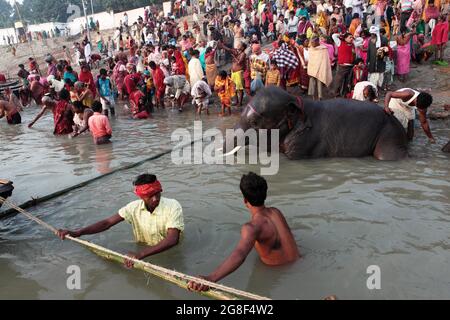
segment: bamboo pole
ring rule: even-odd
[[[270,300],[269,298],[236,289],[208,281],[200,278],[194,277],[172,270],[140,260],[134,259],[122,254],[95,244],[87,241],[69,236],[66,236],[66,238],[87,248],[96,254],[108,260],[114,261],[119,263],[124,264],[125,260],[131,260],[134,264],[134,268],[145,272],[172,283],[184,289],[188,290],[188,282],[193,281],[210,287],[210,290],[198,293],[206,297],[219,300],[237,300],[241,299],[256,300]],[[58,231],[56,228],[43,221],[7,200],[0,196],[0,201],[8,206],[12,209],[16,210],[45,228],[56,235]]]

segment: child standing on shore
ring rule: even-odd
[[[222,109],[220,116],[225,116],[225,111],[227,108],[231,116],[231,97],[235,95],[234,84],[231,79],[228,75],[227,72],[222,70],[216,78],[215,85],[215,90],[218,94],[221,101]]]
[[[272,59],[270,69],[267,73],[266,78],[266,87],[272,85],[276,86],[280,86],[281,80],[281,74],[276,61]]]

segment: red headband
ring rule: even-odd
[[[157,179],[154,183],[152,183],[136,186],[134,191],[136,195],[140,198],[144,198],[151,197],[163,191],[160,183]]]

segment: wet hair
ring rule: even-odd
[[[426,109],[432,104],[433,100],[432,96],[428,93],[424,92],[422,92],[418,95],[417,100],[417,105],[416,103],[417,108],[422,109]]]
[[[101,102],[97,101],[94,101],[92,105],[92,110],[95,112],[101,112],[102,110],[102,106]]]
[[[60,100],[62,100],[69,101],[70,97],[70,94],[68,90],[64,89],[63,89],[59,92],[59,96]]]
[[[139,175],[133,182],[133,185],[136,186],[140,186],[142,185],[154,183],[157,179],[157,178],[155,175],[151,174],[141,174],[143,175]]]
[[[267,193],[268,187],[267,183],[265,179],[252,172],[248,173],[250,174],[245,175],[241,178],[240,187],[242,193],[245,199],[253,206],[258,207],[263,206],[267,197]]]

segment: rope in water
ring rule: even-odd
[[[81,245],[86,247],[100,256],[107,259],[122,263],[127,259],[134,263],[134,268],[141,270],[173,283],[184,289],[188,290],[188,282],[193,281],[212,288],[208,291],[198,293],[211,298],[221,300],[234,300],[239,299],[262,300],[270,300],[269,298],[250,293],[215,283],[207,281],[203,279],[191,276],[140,260],[134,259],[119,253],[87,241],[76,238],[67,235],[66,238]],[[49,230],[56,235],[58,231],[56,228],[36,217],[28,212],[2,197],[0,197],[0,202],[24,215],[38,224]]]

